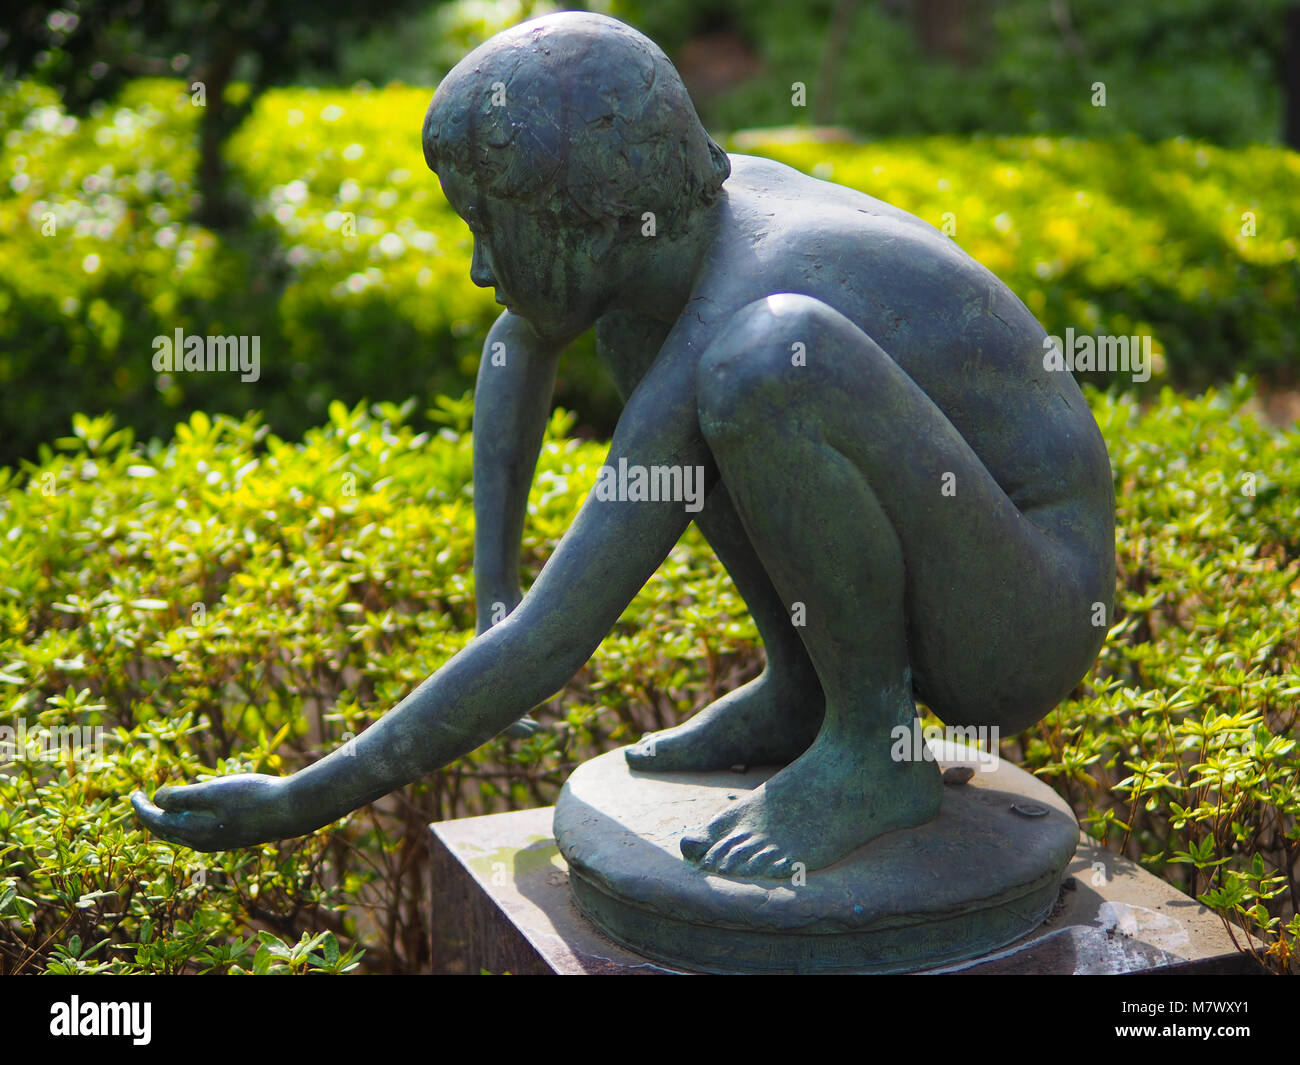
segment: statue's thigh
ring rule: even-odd
[[[888,516],[903,552],[909,651],[918,692],[949,725],[993,724],[1009,733],[1031,726],[1065,697],[1091,666],[1107,630],[1093,609],[1098,596],[1110,594],[1097,586],[1098,566],[1085,557],[1083,545],[1047,533],[1014,505],[973,449],[929,397],[870,338],[862,335],[826,373],[826,438],[858,468]]]
[[[706,352],[700,369],[701,420],[756,441],[782,436],[796,451],[798,435],[810,441],[809,455],[828,444],[851,462],[885,513],[903,552],[910,659],[919,694],[949,724],[995,724],[1009,733],[1029,726],[1063,698],[1092,664],[1106,629],[1095,626],[1096,571],[1070,543],[1047,534],[1019,511],[944,413],[873,339],[837,311],[807,296],[784,295],[752,304],[738,315],[734,332]],[[810,523],[809,535],[851,536],[855,530]]]

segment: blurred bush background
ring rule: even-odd
[[[469,235],[423,164],[418,132],[433,84],[462,54],[494,32],[549,5],[461,0],[434,6],[379,5],[366,33],[343,11],[290,4],[240,37],[205,4],[177,4],[160,23],[108,17],[132,3],[87,4],[38,22],[3,39],[0,68],[31,75],[0,87],[0,462],[13,462],[65,429],[73,412],[112,410],[144,436],[161,436],[191,411],[262,412],[273,429],[295,436],[320,420],[328,401],[431,399],[472,387],[480,342],[498,307],[468,280]],[[1299,157],[1284,147],[1286,5],[1268,0],[1242,8],[1232,0],[1163,0],[1116,9],[1098,0],[944,0],[786,5],[740,0],[605,3],[603,8],[641,25],[681,63],[706,123],[731,150],[761,153],[893,202],[935,224],[1006,280],[1053,333],[1152,334],[1159,359],[1152,383],[1199,387],[1247,371],[1280,388],[1293,384],[1300,346]],[[188,334],[260,336],[262,378],[154,373],[152,340],[179,328]],[[580,433],[609,434],[618,403],[586,337],[563,363],[556,402],[578,413]],[[135,60],[83,76],[110,44]],[[335,26],[333,44],[297,39],[311,27]],[[122,76],[124,68],[182,73],[171,79]],[[796,81],[806,86],[806,107],[791,103]],[[1094,106],[1096,83],[1105,83],[1106,106]]]
[[[678,720],[757,672],[762,658],[742,602],[693,528],[580,675],[539,713],[548,729],[527,741],[503,739],[306,840],[211,857],[175,850],[138,830],[125,796],[211,770],[289,772],[366,726],[473,635],[470,397],[481,342],[499,307],[468,280],[470,237],[424,166],[418,134],[433,85],[474,44],[552,5],[524,2],[255,2],[238,8],[192,1],[14,2],[0,34],[0,729],[23,723],[32,745],[68,723],[106,729],[106,757],[93,763],[24,757],[0,766],[0,972],[349,971],[427,967],[426,822],[547,802],[579,759]],[[764,154],[895,203],[934,224],[1006,280],[1052,333],[1152,334],[1157,362],[1150,382],[1101,373],[1083,382],[1110,449],[1120,507],[1116,621],[1098,665],[1059,711],[1003,748],[1062,791],[1089,830],[1257,935],[1269,969],[1295,968],[1300,880],[1296,735],[1300,688],[1300,435],[1294,427],[1300,346],[1300,5],[1282,0],[1146,0],[809,0],[614,0],[590,6],[638,24],[679,64],[706,125],[729,150]],[[530,503],[524,583],[534,577],[590,486],[619,408],[587,337],[563,359],[554,416]],[[153,339],[184,334],[259,336],[262,376],[154,373]]]

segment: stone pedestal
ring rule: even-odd
[[[672,974],[688,970],[651,960],[611,940],[580,913],[569,885],[569,872],[552,835],[554,807],[433,824],[433,967],[435,972],[573,974]],[[986,955],[926,970],[933,973],[994,974],[1104,974],[1168,972],[1232,973],[1257,971],[1249,958],[1237,952],[1217,916],[1136,865],[1080,837],[1077,852],[1066,868],[1064,882],[1043,922],[1018,940]]]
[[[1080,830],[1069,807],[1049,787],[1010,763],[954,743],[921,749],[944,769],[964,768],[961,784],[945,786],[939,815],[923,825],[882,835],[836,864],[776,880],[708,874],[682,860],[679,841],[686,831],[705,824],[759,787],[776,768],[734,772],[652,774],[630,770],[620,749],[578,766],[557,801],[554,831],[579,909],[610,937],[639,953],[671,966],[717,973],[912,972],[985,955],[1023,937],[1041,924],[1056,900],[1065,867],[1075,850]],[[811,838],[819,829],[815,822],[805,828]]]

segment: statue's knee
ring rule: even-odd
[[[800,373],[808,368],[808,350],[835,312],[815,299],[800,294],[782,293],[746,305],[729,320],[725,333],[710,344],[701,358],[697,374],[697,399],[702,426],[707,434],[715,435],[742,428],[756,420],[765,420],[794,400],[804,381]]]

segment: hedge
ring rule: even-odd
[[[552,802],[567,772],[586,757],[675,722],[756,673],[762,662],[753,625],[731,584],[693,526],[576,679],[538,712],[545,729],[527,740],[499,738],[445,769],[305,839],[210,856],[175,848],[142,832],[127,801],[131,791],[240,771],[292,772],[363,729],[473,637],[471,450],[468,401],[441,401],[424,432],[412,424],[416,404],[329,405],[328,422],[290,443],[258,421],[195,413],[165,442],[139,443],[108,416],[73,418],[72,431],[19,470],[0,468],[0,730],[24,750],[0,769],[0,969],[7,972],[406,971],[428,966],[426,822]],[[1300,698],[1300,431],[1280,432],[1258,418],[1248,384],[1190,399],[1163,390],[1145,412],[1131,395],[1088,394],[1112,455],[1118,503],[1117,617],[1096,667],[1067,701],[1032,731],[1003,741],[1003,750],[1067,796],[1087,830],[1257,934],[1272,970],[1291,968],[1300,928],[1295,862],[1300,844],[1297,733]],[[594,481],[604,447],[572,438],[572,416],[554,415],[532,491],[524,551],[525,585],[533,580]]]
[[[277,432],[296,438],[323,416],[327,403],[457,395],[471,385],[480,343],[499,307],[468,278],[469,235],[424,167],[418,138],[429,89],[279,90],[265,94],[227,149],[253,222],[223,239],[191,222],[197,112],[177,81],[143,80],[129,84],[119,101],[83,121],[65,114],[49,91],[21,83],[0,93],[0,325],[0,463],[34,455],[37,444],[63,431],[74,411],[112,409],[145,437],[166,435],[175,419],[196,409],[239,415],[258,408]],[[1225,149],[1179,141],[1153,145],[1043,138],[960,139],[935,137],[868,144],[810,143],[751,136],[730,139],[732,149],[760,152],[889,200],[941,227],[1009,283],[1052,333],[1151,334],[1159,365],[1147,393],[1165,383],[1198,388],[1247,371],[1275,384],[1293,382],[1300,352],[1299,155],[1276,147]],[[252,384],[230,374],[155,375],[153,340],[179,329],[186,334],[260,337],[261,377]],[[610,431],[618,403],[587,339],[575,346],[556,395],[589,430]]]

